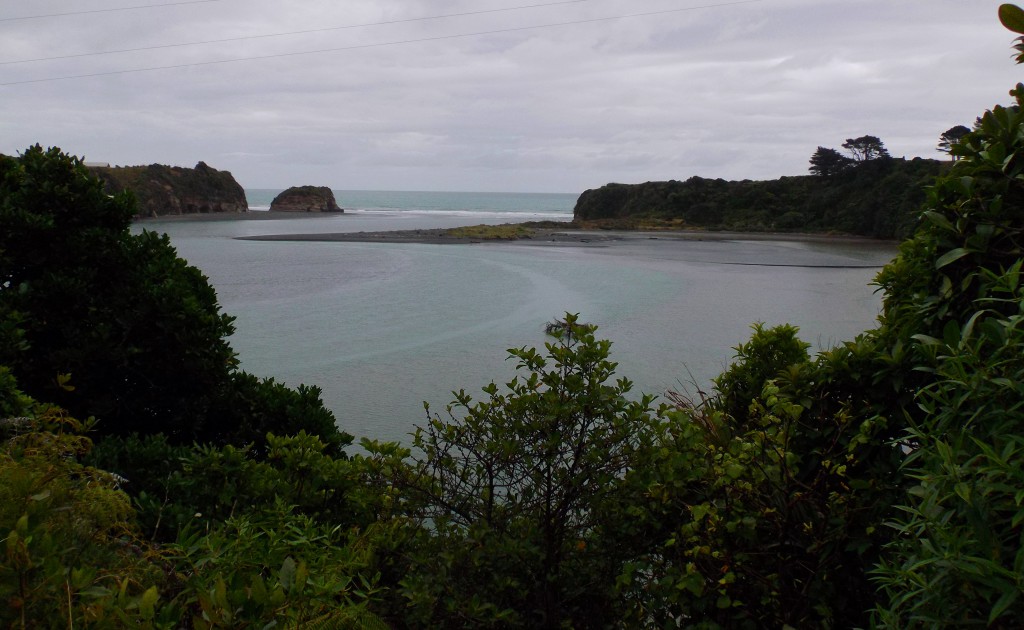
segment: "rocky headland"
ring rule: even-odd
[[[129,189],[136,197],[139,217],[156,217],[170,215],[192,215],[218,213],[244,213],[249,210],[244,190],[228,171],[219,171],[201,161],[193,168],[160,165],[112,167],[106,166],[89,166],[90,170],[104,181],[107,192],[114,193]]]
[[[332,190],[325,186],[312,186],[308,185],[288,188],[275,197],[270,206],[270,211],[283,212],[345,212],[338,205]]]

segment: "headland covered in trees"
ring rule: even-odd
[[[1024,617],[1021,540],[1024,430],[1024,85],[1016,86],[1014,107],[995,107],[952,147],[957,163],[927,189],[913,232],[876,280],[885,296],[877,327],[812,358],[792,326],[757,326],[708,394],[669,394],[670,405],[630,395],[631,382],[616,375],[608,341],[570,312],[550,324],[545,348],[509,350],[520,375],[507,383],[486,385],[478,400],[463,392],[417,430],[412,448],[363,437],[357,454],[314,388],[295,390],[241,373],[225,339],[232,327],[204,276],[177,256],[166,237],[128,231],[134,208],[126,195],[109,196],[78,160],[56,149],[29,148],[19,157],[0,160],[0,407],[0,621],[7,627],[633,628],[1019,627]],[[1024,34],[1024,10],[1005,4],[1000,13],[1007,27]]]
[[[606,229],[651,229],[664,228],[767,232],[802,232],[843,234],[888,239],[905,237],[913,228],[924,194],[924,186],[949,167],[949,162],[921,158],[907,159],[878,156],[859,162],[849,160],[845,167],[805,176],[793,176],[765,181],[731,181],[693,177],[683,181],[650,182],[639,184],[611,184],[583,192],[574,209],[574,221],[581,226]]]

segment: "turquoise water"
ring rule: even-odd
[[[452,195],[441,205],[438,193],[374,193],[377,205],[339,215],[252,221],[148,221],[135,227],[168,232],[181,255],[207,273],[225,310],[238,318],[231,342],[246,370],[288,382],[319,385],[343,428],[357,436],[402,440],[425,419],[423,401],[442,413],[454,389],[474,393],[491,380],[508,380],[515,368],[506,358],[507,348],[544,344],[543,325],[568,310],[599,326],[599,335],[611,340],[620,375],[635,381],[637,390],[657,394],[693,381],[702,387],[730,361],[733,346],[747,339],[753,321],[800,325],[803,338],[821,349],[850,338],[874,324],[881,299],[867,283],[896,251],[892,244],[821,244],[778,241],[646,241],[612,246],[446,245],[239,241],[232,237],[264,234],[388,230],[506,222],[510,213],[571,215],[571,203],[552,211],[550,195]],[[380,199],[415,199],[405,206],[382,210]],[[472,198],[485,199],[492,210],[470,209]]]

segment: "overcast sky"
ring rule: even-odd
[[[942,157],[934,150],[939,134],[955,124],[969,124],[988,107],[1009,102],[1008,91],[1024,74],[1012,61],[1012,34],[999,25],[994,0],[764,0],[731,4],[714,0],[586,0],[550,3],[544,0],[209,0],[201,3],[176,0],[0,0],[0,153],[15,154],[38,142],[88,159],[122,165],[161,163],[192,167],[198,160],[233,173],[243,186],[275,188],[314,183],[340,189],[578,192],[608,183],[705,177],[764,179],[804,174],[816,146],[839,148],[846,137],[878,135],[894,156]],[[168,5],[114,12],[106,9],[158,4]]]

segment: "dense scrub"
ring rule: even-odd
[[[887,158],[868,161],[827,176],[796,176],[767,181],[730,181],[692,177],[685,181],[650,182],[641,184],[610,184],[582,193],[573,212],[575,221],[630,227],[663,224],[693,228],[750,231],[769,231],[834,232],[882,238],[903,238],[911,232],[918,209],[924,199],[923,186],[949,167],[948,163],[917,158],[911,160]]]

